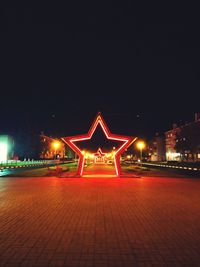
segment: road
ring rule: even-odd
[[[16,169],[13,168],[12,170],[12,168],[6,169],[7,168],[0,170],[0,177],[7,176],[11,176],[11,175],[24,172],[28,170],[41,169],[41,166],[37,167],[27,167]],[[43,168],[47,168],[45,167],[47,166],[43,167]]]

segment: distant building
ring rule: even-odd
[[[152,161],[157,161],[162,162],[166,160],[165,140],[165,138],[164,136],[157,133],[155,137],[149,143],[148,147],[149,159]]]
[[[4,162],[8,160],[13,158],[14,154],[14,141],[12,137],[8,135],[0,135],[0,162]]]
[[[40,158],[43,159],[52,159],[61,158],[65,158],[65,144],[59,139],[54,138],[47,136],[43,134],[41,134],[40,137]],[[59,145],[57,147],[53,145],[56,143]]]
[[[40,136],[40,158],[43,159],[51,159],[60,158],[65,159],[63,158],[70,159],[75,159],[75,152],[70,149],[60,138],[53,138],[42,133]],[[58,145],[56,148],[55,143],[59,144]]]
[[[165,131],[166,147],[166,159],[169,161],[200,161],[200,115],[199,113],[195,113],[195,120],[192,122],[184,124],[185,125],[178,126],[174,124],[172,129],[166,132]]]
[[[176,125],[178,124],[173,124],[173,125],[172,129],[166,132],[165,133],[166,154],[166,160],[169,161],[180,161],[180,154],[181,153],[177,152],[176,145],[177,135],[181,132],[181,128]]]

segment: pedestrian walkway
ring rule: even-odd
[[[98,164],[92,164],[84,168],[83,177],[102,177],[100,178],[107,177],[107,178],[112,177],[112,178],[116,177],[116,174],[114,165],[110,165],[102,163],[101,164],[97,163]]]
[[[147,178],[135,179],[109,178],[105,179],[71,178],[64,179],[52,178],[0,178],[0,266],[12,267],[44,267],[48,266],[57,267],[61,266],[70,267],[101,267],[166,266],[195,267],[200,266],[200,179],[187,179]]]

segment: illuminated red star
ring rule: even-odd
[[[78,154],[79,158],[77,173],[78,176],[82,176],[84,167],[85,157],[81,151],[81,150],[75,143],[79,141],[83,141],[91,139],[98,125],[100,125],[107,139],[112,140],[123,142],[121,146],[115,151],[114,160],[116,175],[119,176],[121,175],[120,156],[124,150],[130,146],[136,139],[137,138],[113,134],[110,131],[102,116],[100,112],[99,112],[96,117],[89,130],[87,134],[75,136],[67,137],[62,138],[63,141],[74,151]]]
[[[97,152],[93,155],[98,155],[102,157],[103,157],[107,154],[105,153],[103,153],[101,148],[98,148]]]

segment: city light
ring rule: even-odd
[[[55,140],[52,144],[52,145],[54,149],[54,157],[57,158],[60,156],[58,154],[57,156],[57,151],[61,145],[60,142],[56,141]]]
[[[52,144],[52,145],[56,151],[60,146],[60,142],[56,141],[55,140]]]
[[[145,148],[145,144],[144,141],[138,141],[136,145],[138,149],[142,150],[143,149]]]
[[[136,145],[137,147],[140,151],[140,162],[142,166],[142,152],[146,145],[144,141],[140,140],[142,141],[138,141]]]
[[[180,153],[172,152],[171,153],[170,151],[166,153],[166,157],[168,161],[176,161],[180,160],[181,154]]]
[[[4,162],[7,161],[8,153],[8,144],[4,142],[1,142],[0,145],[0,162]]]

